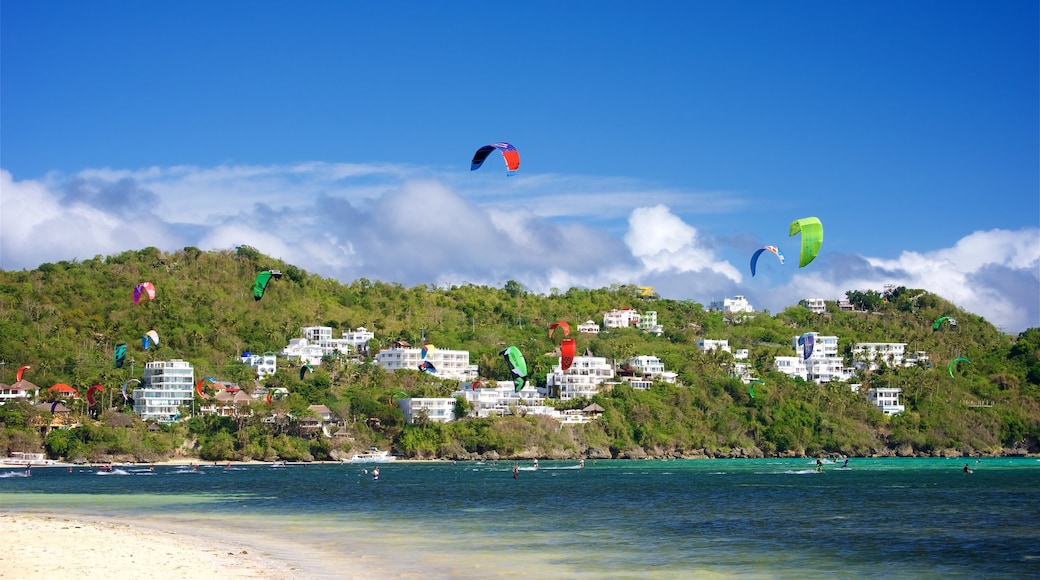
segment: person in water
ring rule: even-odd
[[[373,476],[373,480],[378,480],[379,478],[379,468],[375,467],[372,472]]]
[[[822,472],[823,470],[823,465],[822,460],[821,458],[817,458],[816,463],[816,471],[818,472]]]
[[[518,463],[514,463],[513,469],[512,471],[512,475],[514,479],[518,479],[519,475],[519,465]]]
[[[970,469],[968,464],[966,463],[963,468],[963,472],[966,473],[971,473],[974,472]]]
[[[843,468],[847,468],[848,466],[849,459],[847,457],[844,459]]]

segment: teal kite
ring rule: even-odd
[[[266,270],[259,273],[256,278],[252,288],[255,302],[261,300],[271,279],[279,280],[282,277],[282,273],[278,270]]]
[[[950,363],[949,368],[949,373],[952,379],[954,376],[953,371],[958,362],[963,361],[971,365],[971,361],[969,359],[962,357],[957,357]]]

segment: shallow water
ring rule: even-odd
[[[219,533],[266,546],[274,555],[297,560],[311,577],[341,577],[357,557],[398,577],[453,577],[519,576],[588,578],[717,577],[802,578],[811,573],[828,577],[975,578],[1040,578],[1040,461],[1030,458],[968,460],[975,473],[963,474],[964,459],[852,459],[847,470],[831,464],[818,474],[813,459],[590,461],[580,470],[574,461],[542,461],[538,471],[523,471],[513,480],[510,462],[383,463],[378,482],[362,471],[374,467],[343,464],[269,466],[204,466],[196,472],[183,467],[157,466],[154,472],[126,467],[104,476],[89,468],[35,468],[29,478],[6,474],[0,478],[0,503],[6,511],[29,511],[105,517]]]

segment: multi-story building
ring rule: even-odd
[[[263,355],[254,355],[248,351],[245,351],[240,360],[245,364],[255,369],[257,373],[258,379],[263,380],[266,376],[275,374],[277,370],[277,357],[275,353],[271,352],[264,353]]]
[[[8,401],[16,399],[28,400],[36,394],[40,388],[30,382],[23,379],[11,385],[0,383],[0,406]]]
[[[721,301],[712,301],[708,307],[712,310],[716,310],[728,313],[753,313],[754,309],[743,295],[737,295],[732,298],[725,298]]]
[[[374,333],[369,331],[364,327],[360,327],[351,331],[344,332],[342,336],[348,345],[357,353],[367,354],[368,348],[368,342],[375,337]]]
[[[639,355],[629,359],[628,364],[635,372],[644,377],[669,383],[676,383],[677,379],[677,375],[675,372],[667,371],[663,363],[658,357],[651,355]]]
[[[727,352],[731,352],[730,346],[728,344],[728,340],[724,339],[698,339],[695,344],[703,353],[715,349]]]
[[[853,348],[852,353],[855,360],[861,362],[867,370],[877,370],[882,362],[891,367],[904,366],[904,359],[906,343],[856,343]]]
[[[337,339],[332,337],[332,331],[331,327],[325,327],[318,326],[314,327],[302,327],[303,338],[307,339],[310,345],[316,345],[321,348],[323,356],[331,356],[339,354],[347,355],[350,351],[350,343],[344,338]]]
[[[407,423],[414,423],[423,416],[430,421],[445,423],[454,420],[455,406],[455,397],[436,397],[434,398],[403,398],[397,401],[397,405],[403,412]]]
[[[777,356],[774,360],[774,365],[777,370],[791,376],[798,376],[807,381],[822,383],[847,380],[853,376],[854,369],[845,367],[843,359],[838,354],[838,336],[822,336],[817,333],[806,333],[812,337],[806,339],[812,341],[813,347],[809,357],[804,356],[805,349],[798,343],[801,337],[795,336],[792,341],[792,348],[800,355],[796,356]]]
[[[901,392],[901,388],[887,388],[872,388],[868,390],[867,395],[871,403],[875,405],[885,414],[890,416],[902,413],[905,409],[904,405],[900,404],[899,400],[899,396]]]
[[[152,420],[163,423],[170,423],[180,418],[179,406],[192,406],[194,394],[194,372],[191,363],[177,359],[167,361],[154,361],[145,363],[141,384],[133,392],[134,412],[144,420]]]
[[[293,338],[280,354],[286,358],[299,360],[303,364],[316,365],[320,365],[323,359],[324,352],[321,346],[310,343],[309,339],[305,338]]]
[[[604,314],[603,323],[603,328],[626,328],[638,326],[641,320],[639,312],[630,308],[625,308],[620,310],[614,309]]]
[[[657,323],[657,311],[645,311],[640,315],[640,319],[638,323],[638,327],[645,332],[651,333],[659,336],[663,334],[663,326]]]
[[[614,370],[604,357],[590,356],[575,356],[573,362],[565,372],[558,363],[547,375],[547,389],[549,394],[563,400],[584,397],[588,398],[598,393],[602,384],[613,382],[615,377]]]
[[[478,375],[478,366],[470,363],[470,353],[466,351],[444,349],[439,347],[428,349],[424,358],[422,348],[415,348],[396,343],[391,348],[380,351],[375,357],[376,363],[380,367],[390,371],[401,369],[419,370],[420,364],[425,362],[431,364],[435,369],[432,374],[440,378],[453,379],[461,381],[471,381],[476,379]]]
[[[224,382],[215,382],[219,389],[216,393],[211,394],[205,399],[199,402],[199,415],[213,414],[226,417],[236,417],[253,416],[249,405],[253,400],[251,396],[236,385]]]
[[[817,314],[824,314],[826,311],[826,306],[824,298],[810,298],[806,300],[806,305],[809,310]]]
[[[588,334],[598,334],[600,331],[600,325],[596,323],[592,320],[585,321],[585,323],[578,325],[577,329],[579,333]]]
[[[592,420],[592,415],[571,410],[561,411],[545,404],[545,396],[529,383],[521,391],[516,392],[513,381],[497,381],[493,384],[486,384],[481,380],[466,385],[460,390],[452,393],[452,397],[462,397],[470,404],[472,415],[479,417],[500,416],[515,414],[549,416],[565,424],[577,424],[586,423]]]

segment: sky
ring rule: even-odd
[[[404,284],[502,286],[510,279],[537,293],[628,284],[651,286],[663,297],[708,303],[742,294],[757,309],[775,313],[806,298],[837,300],[850,290],[881,290],[888,284],[927,289],[1013,334],[1040,324],[1040,9],[1036,0],[790,1],[532,1],[515,3],[198,1],[76,2],[5,0],[0,5],[0,269],[16,270],[145,248],[221,250],[245,245],[322,276],[348,283],[359,278]],[[798,267],[799,236],[789,236],[789,223],[811,215],[824,224],[824,243],[814,262]],[[521,170],[509,177],[500,156],[471,171],[470,160],[480,145],[508,141],[520,151]],[[749,257],[763,245],[779,246],[787,261],[764,255],[752,277]]]

